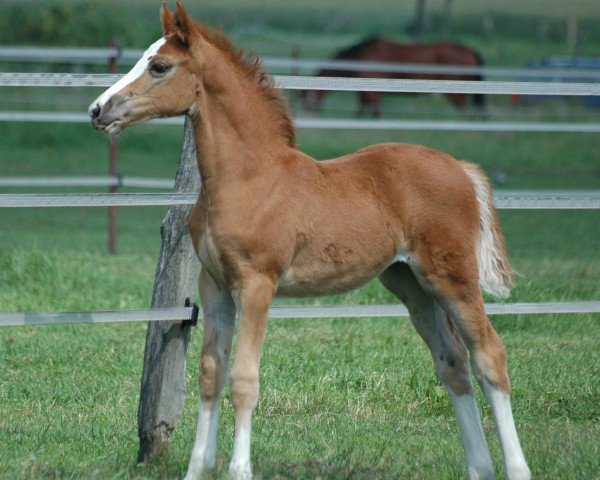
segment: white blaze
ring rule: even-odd
[[[128,73],[95,100],[90,106],[88,111],[90,112],[97,106],[101,107],[115,94],[138,78],[143,74],[147,67],[151,58],[155,55],[161,46],[165,44],[166,40],[161,38],[151,45],[145,52],[129,73]]]

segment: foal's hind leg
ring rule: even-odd
[[[493,468],[474,395],[468,365],[468,355],[464,344],[459,337],[451,320],[431,295],[427,294],[419,284],[410,268],[406,264],[396,263],[387,269],[380,277],[382,284],[393,293],[407,306],[413,324],[430,349],[439,378],[447,388],[457,416],[466,458],[469,479],[483,479],[494,478]]]
[[[531,475],[522,451],[514,423],[510,400],[510,386],[506,364],[506,355],[503,343],[493,328],[486,314],[480,290],[477,260],[467,247],[448,239],[447,245],[452,245],[451,248],[416,252],[418,263],[413,261],[411,267],[416,274],[420,283],[433,294],[437,301],[451,317],[470,354],[470,362],[478,382],[491,406],[504,458],[505,477],[510,480],[529,479]]]
[[[226,379],[235,318],[235,306],[229,293],[218,287],[206,272],[202,271],[199,285],[203,308],[203,322],[204,326],[203,343],[199,369],[200,395],[198,421],[196,437],[187,474],[186,480],[198,479],[204,470],[210,469],[214,466],[216,453],[217,427],[220,408],[220,395]]]

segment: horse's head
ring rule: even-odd
[[[196,97],[199,90],[201,59],[198,59],[198,45],[202,40],[192,21],[188,17],[182,5],[178,1],[175,13],[169,11],[164,1],[161,12],[161,17],[164,33],[164,37],[152,44],[131,71],[94,101],[88,109],[94,127],[113,135],[131,125],[144,122],[154,118],[173,116],[184,114],[193,114],[196,107]]]

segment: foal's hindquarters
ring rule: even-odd
[[[281,217],[311,224],[314,228],[303,236],[303,245],[295,248],[293,258],[275,280],[242,257],[235,260],[234,288],[226,288],[227,279],[221,278],[215,254],[209,254],[214,235],[206,230],[198,234],[199,254],[204,266],[200,279],[200,290],[204,311],[204,336],[200,367],[200,399],[198,429],[187,479],[198,478],[202,471],[214,466],[220,394],[225,383],[236,316],[238,321],[238,344],[231,375],[231,393],[235,416],[235,437],[230,472],[234,478],[251,478],[250,449],[251,416],[258,400],[258,373],[261,351],[267,324],[269,303],[279,287],[279,293],[304,295],[335,292],[335,279],[344,291],[365,281],[365,271],[375,276],[408,307],[413,324],[430,349],[438,375],[448,391],[458,418],[470,479],[494,478],[494,472],[474,395],[468,361],[491,406],[503,453],[506,477],[513,480],[530,478],[530,474],[521,449],[512,417],[504,347],[485,314],[480,286],[497,293],[507,293],[511,276],[487,181],[477,168],[430,149],[407,145],[382,145],[368,148],[338,160],[311,167],[317,177],[304,173],[310,188],[300,180],[288,189],[287,204],[301,203],[304,211],[290,209]],[[354,206],[352,218],[340,214],[339,198],[356,198],[358,193],[351,190],[361,183],[360,201]],[[208,229],[207,210],[200,206],[192,227]],[[260,246],[261,254],[267,257],[279,249],[273,243]],[[351,244],[360,225],[364,228],[363,238]],[[283,235],[291,227],[288,223],[272,231]],[[309,191],[306,198],[297,199],[295,189]],[[335,179],[336,185],[324,183],[323,178]],[[361,177],[361,182],[350,182],[351,177]],[[365,244],[372,244],[371,250],[365,254]]]
[[[462,292],[447,292],[438,282],[427,279],[427,273],[415,267],[413,271],[407,263],[395,263],[379,276],[383,285],[396,295],[407,307],[412,321],[417,331],[429,347],[438,376],[448,391],[456,413],[465,452],[469,479],[495,479],[494,472],[473,390],[468,364],[469,359],[478,382],[491,406],[504,458],[505,475],[507,479],[530,479],[530,473],[520,446],[513,420],[509,394],[509,383],[506,368],[506,357],[503,345],[488,320],[476,285],[465,285]]]

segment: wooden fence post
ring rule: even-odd
[[[138,416],[138,433],[140,441],[138,456],[138,462],[150,461],[165,450],[182,411],[186,394],[186,357],[191,327],[171,322],[149,322],[147,332]],[[192,205],[170,206],[161,226],[162,245],[157,267],[151,308],[161,308],[183,306],[186,298],[194,299],[197,289],[199,263],[193,249],[187,224]],[[186,117],[184,139],[175,180],[175,192],[182,193],[198,192],[200,187],[191,122]]]

